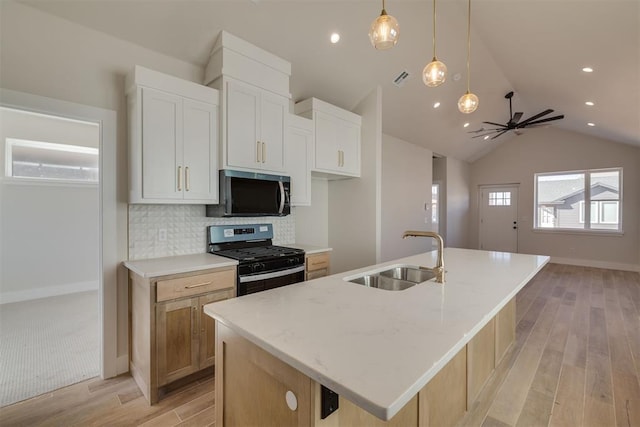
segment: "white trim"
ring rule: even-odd
[[[126,354],[124,355],[118,356],[116,363],[116,375],[118,375],[129,372],[129,356],[130,355]]]
[[[9,176],[0,177],[0,181],[4,184],[11,185],[34,186],[49,186],[75,188],[98,188],[100,184],[96,181],[88,181],[66,180],[59,180],[47,178],[16,177]]]
[[[557,257],[551,257],[550,263],[572,265],[590,267],[608,269],[627,271],[640,272],[640,265],[636,264],[631,264],[612,262],[592,260],[576,259]]]
[[[93,280],[63,285],[51,286],[0,293],[0,304],[4,304],[31,300],[75,293],[97,290],[99,289],[99,280]]]
[[[117,375],[118,346],[117,333],[117,304],[118,272],[117,223],[117,205],[116,188],[117,171],[116,154],[117,142],[116,111],[108,110],[0,88],[0,106],[41,114],[53,115],[70,119],[100,124],[100,178],[99,182],[100,202],[100,267],[99,286],[101,325],[101,378],[109,378]]]
[[[622,237],[625,233],[622,231],[611,230],[605,229],[587,229],[575,228],[571,229],[563,228],[532,228],[531,231],[535,233],[565,234],[579,235],[588,236],[599,236]]]

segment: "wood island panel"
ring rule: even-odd
[[[467,343],[467,407],[470,407],[478,395],[494,369],[495,363],[495,318],[493,318]]]
[[[501,310],[496,316],[495,327],[495,366],[496,368],[511,345],[514,341],[516,332],[515,328],[516,324],[516,307],[515,298],[512,298]]]
[[[308,426],[312,425],[312,391],[313,383],[311,379],[245,339],[237,335],[219,322],[215,322],[218,348],[216,364],[216,426],[268,426],[279,427]],[[297,409],[290,409],[286,400],[287,391],[292,391],[297,400]]]
[[[394,417],[387,421],[383,421],[344,398],[339,397],[339,408],[336,413],[332,414],[327,418],[330,418],[335,415],[338,419],[340,427],[360,427],[364,426],[371,427],[405,427],[418,425],[418,396],[413,397]]]
[[[428,427],[452,426],[463,417],[467,409],[467,351],[464,347],[436,375],[419,393],[419,426]]]

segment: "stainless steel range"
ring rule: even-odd
[[[272,223],[243,225],[216,225],[207,227],[208,245],[208,251],[213,254],[238,260],[237,295],[241,296],[304,281],[305,257],[304,251],[300,249],[272,245],[273,233]]]

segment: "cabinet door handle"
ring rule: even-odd
[[[262,143],[262,163],[265,163],[266,161],[266,145],[263,141]]]
[[[338,167],[342,166],[341,165],[341,153],[340,155],[341,151],[339,150],[337,150],[338,158]]]
[[[185,190],[188,191],[190,190],[190,176],[189,167],[185,167]]]
[[[259,163],[261,162],[261,145],[260,141],[257,141],[256,144],[256,162]]]
[[[188,289],[200,287],[209,285],[213,282],[209,281],[208,282],[204,282],[196,284],[189,285],[185,286],[185,289]]]
[[[182,167],[180,166],[178,166],[177,176],[178,184],[177,189],[178,191],[182,191]]]

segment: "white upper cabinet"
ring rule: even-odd
[[[313,170],[329,177],[360,177],[361,173],[361,116],[314,98],[310,98],[295,104],[295,113],[314,120],[315,130],[315,148],[314,152],[315,158]]]
[[[226,157],[222,167],[255,169],[282,172],[284,168],[284,144],[285,120],[288,113],[288,102],[287,98],[270,93],[259,88],[230,79],[225,79],[226,97]]]
[[[136,66],[134,70],[127,78],[129,129],[129,176],[130,180],[129,203],[218,203],[217,153],[218,149],[218,90]]]
[[[222,30],[215,43],[205,73],[205,84],[222,91],[222,104],[220,168],[251,171],[286,173],[284,144],[289,108],[289,77],[291,73],[291,64],[282,59]]]
[[[291,178],[291,189],[290,193],[292,206],[307,206],[311,205],[311,171],[313,158],[314,125],[313,121],[299,116],[290,115],[288,122],[285,138],[285,167],[287,172]]]

